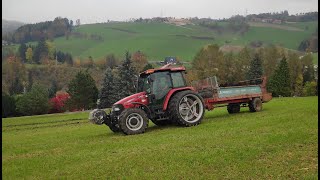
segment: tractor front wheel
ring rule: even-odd
[[[190,127],[188,126],[193,126],[198,125],[201,121],[203,117],[205,111],[203,102],[202,97],[195,93],[191,91],[182,91],[174,95],[170,101],[169,105],[169,109],[170,119],[180,125]]]
[[[130,135],[144,133],[146,129],[148,126],[148,119],[146,114],[142,109],[136,108],[128,108],[130,109],[125,109],[121,114],[119,118],[119,126],[123,133]]]

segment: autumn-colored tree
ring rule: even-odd
[[[56,48],[53,42],[51,41],[46,41],[46,45],[48,49],[48,55],[49,59],[54,60],[55,58],[55,54]]]
[[[250,65],[250,60],[252,59],[251,54],[251,52],[249,48],[248,47],[244,47],[238,54],[235,58],[234,65],[235,63],[235,70],[237,73],[236,79],[234,80],[238,81],[245,80],[246,77],[245,76],[248,71],[249,71]]]
[[[132,59],[133,65],[135,68],[137,72],[138,73],[142,72],[144,67],[145,67],[148,62],[147,59],[146,55],[140,51],[135,52],[132,56]]]
[[[223,61],[223,53],[219,50],[219,46],[217,45],[208,45],[204,47],[203,47],[196,55],[192,62],[192,71],[193,71],[197,74],[197,78],[199,79],[203,79],[207,77],[214,76],[219,76],[220,70],[219,68]]]
[[[303,95],[302,94],[301,90],[303,85],[303,71],[302,62],[298,55],[295,53],[289,53],[288,56],[288,66],[289,68],[291,85],[292,95],[299,96]]]
[[[59,92],[61,93],[56,92],[58,93],[54,97],[49,100],[50,108],[49,113],[58,113],[65,112],[66,110],[65,104],[68,99],[70,98],[69,94],[65,92]]]
[[[280,62],[281,58],[280,54],[277,47],[273,45],[271,45],[269,46],[264,48],[263,51],[262,57],[263,65],[264,75],[268,77],[268,78],[271,77],[274,72],[276,68],[278,63]]]
[[[19,59],[14,56],[9,58],[8,58],[6,62],[1,65],[3,65],[2,72],[2,84],[5,84],[2,86],[7,88],[6,89],[2,89],[3,92],[6,92],[11,95],[15,94],[19,94],[23,92],[24,86],[25,81],[26,83],[26,75],[27,75],[25,66],[24,65]]]
[[[25,53],[26,59],[28,63],[32,63],[33,57],[33,51],[31,47],[29,47]]]

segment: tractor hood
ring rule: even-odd
[[[146,92],[141,92],[134,94],[124,98],[120,100],[113,104],[115,105],[119,104],[124,106],[124,108],[131,108],[139,104],[142,105],[140,104],[146,105],[148,104],[148,100],[146,96]]]

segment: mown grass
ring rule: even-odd
[[[318,97],[305,97],[303,98],[276,98],[263,105],[263,111],[256,113],[250,113],[247,108],[243,108],[240,113],[231,115],[227,113],[226,108],[218,108],[210,112],[206,112],[204,120],[199,126],[186,128],[172,126],[168,127],[157,127],[150,123],[146,133],[129,137],[119,133],[112,133],[105,125],[99,126],[91,124],[87,121],[88,112],[2,119],[2,171],[4,179],[128,179],[318,179]]]
[[[195,55],[204,45],[213,44],[224,45],[226,41],[233,45],[247,45],[253,41],[262,41],[266,44],[273,43],[291,49],[297,49],[301,41],[309,37],[315,30],[318,24],[317,22],[307,22],[305,23],[286,24],[284,25],[302,29],[304,31],[295,31],[280,29],[269,27],[250,27],[248,32],[243,35],[236,33],[224,33],[220,34],[207,28],[195,25],[189,25],[181,27],[163,23],[117,23],[97,24],[83,25],[75,29],[74,31],[89,34],[96,34],[102,37],[104,41],[96,41],[88,39],[71,37],[67,41],[65,37],[57,38],[54,42],[58,50],[69,52],[75,57],[79,57],[82,59],[88,59],[89,56],[92,56],[94,60],[100,59],[112,52],[119,57],[124,57],[124,53],[127,49],[132,53],[139,50],[147,54],[149,60],[163,60],[167,56],[177,56],[184,61],[189,61],[193,59]]]

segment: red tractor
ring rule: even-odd
[[[110,114],[106,114],[105,111],[98,109],[91,111],[89,117],[90,121],[96,124],[106,124],[114,132],[118,132],[120,131],[128,135],[144,133],[148,125],[149,118],[154,124],[161,126],[174,123],[175,124],[183,126],[193,126],[198,125],[201,121],[205,112],[205,108],[202,97],[196,93],[193,87],[187,86],[184,76],[185,68],[183,67],[171,67],[168,65],[158,69],[150,69],[139,74],[137,93],[122,99],[115,103]]]

